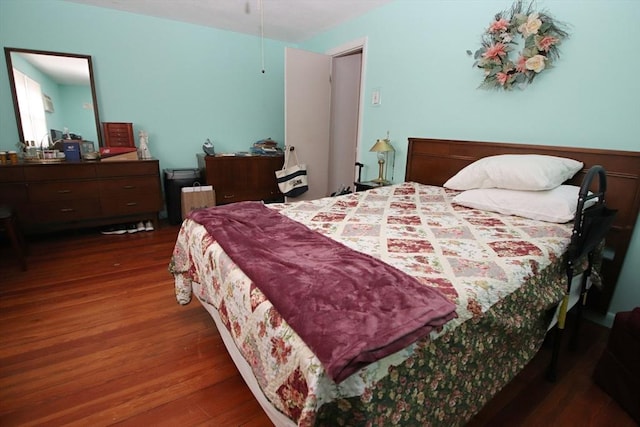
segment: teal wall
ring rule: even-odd
[[[3,46],[92,55],[100,119],[109,122],[133,122],[136,139],[138,130],[148,131],[151,154],[161,160],[161,168],[194,167],[203,142],[209,137],[214,142],[218,151],[246,151],[257,140],[268,137],[284,142],[283,96],[284,43],[268,40],[264,42],[266,73],[261,73],[260,39],[236,33],[57,0],[0,0],[0,36]],[[0,148],[13,150],[18,138],[5,64],[0,69]]]
[[[57,100],[52,97],[55,110],[57,114],[59,108],[62,110],[64,119],[55,126],[51,126],[52,128],[63,131],[66,126],[70,132],[79,135],[86,141],[93,141],[96,147],[98,141],[96,128],[94,124],[95,120],[94,112],[92,109],[83,107],[91,104],[92,96],[90,86],[74,85],[58,85],[60,95]]]
[[[376,176],[374,156],[365,150],[389,130],[396,152],[395,182],[404,176],[407,140],[410,136],[604,148],[640,151],[640,80],[634,76],[640,68],[640,57],[634,55],[640,36],[640,0],[538,0],[538,8],[547,9],[557,19],[569,23],[571,36],[561,47],[561,57],[554,69],[543,72],[527,90],[504,93],[476,89],[482,79],[481,71],[472,67],[473,60],[465,51],[478,49],[480,37],[495,13],[511,7],[511,0],[397,0],[297,46],[304,49],[321,52],[367,36],[365,96],[360,160],[367,164],[365,175]],[[195,167],[195,156],[205,138],[212,138],[218,151],[246,150],[254,141],[269,136],[282,143],[284,136],[284,43],[271,40],[265,42],[266,74],[260,74],[260,38],[57,0],[0,0],[0,38],[4,46],[92,54],[101,121],[133,121],[136,130],[148,130],[152,155],[160,159],[162,167]],[[610,311],[615,312],[640,306],[640,265],[632,260],[640,259],[640,228],[638,224]],[[0,148],[10,149],[18,139],[5,66],[0,68]],[[382,105],[374,107],[369,104],[373,88],[380,88]],[[73,22],[73,32],[60,26],[59,22]]]
[[[570,24],[570,38],[561,45],[561,55],[554,68],[543,73],[528,88],[507,93],[477,89],[483,77],[480,70],[472,67],[473,59],[465,53],[480,48],[480,37],[496,13],[510,8],[512,1],[446,0],[398,0],[301,44],[300,48],[321,52],[367,36],[365,102],[363,114],[364,125],[359,157],[366,165],[369,178],[377,175],[374,155],[367,151],[376,139],[390,131],[392,143],[397,150],[395,181],[403,180],[406,163],[407,137],[421,137],[522,143],[640,151],[640,79],[634,75],[640,70],[640,56],[634,54],[640,41],[640,0],[550,0],[537,2],[538,10],[547,10],[555,19]],[[610,313],[628,310],[640,304],[640,224],[637,223],[629,252],[610,307]],[[372,107],[370,100],[374,88],[381,92],[381,105]],[[610,316],[599,320],[609,323]]]

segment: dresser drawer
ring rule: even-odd
[[[100,216],[100,203],[98,197],[95,198],[85,199],[63,200],[39,203],[32,203],[30,206],[30,219],[39,223],[46,223],[67,222],[91,219]]]
[[[231,192],[228,191],[224,192],[215,190],[215,194],[216,200],[216,205],[220,205],[242,201],[247,200],[243,198],[242,199],[241,195],[236,192],[231,191]]]
[[[86,179],[94,178],[96,175],[95,164],[69,163],[51,164],[25,166],[24,171],[26,181],[52,181],[63,180]]]
[[[0,182],[9,182],[24,181],[24,168],[20,166],[11,166],[5,165],[0,167]]]
[[[148,193],[143,195],[134,194],[129,197],[124,196],[110,197],[102,197],[100,200],[103,215],[114,216],[126,215],[149,212],[158,212],[161,208],[161,201],[157,195],[152,193]]]
[[[100,177],[121,177],[145,175],[157,176],[159,181],[159,174],[158,161],[154,160],[151,161],[133,161],[109,162],[101,163],[97,169],[97,175]]]
[[[236,202],[245,201],[258,200],[267,199],[261,194],[259,194],[252,190],[244,189],[223,189],[219,191],[216,188],[215,192],[216,200],[216,204],[219,205]]]
[[[46,183],[42,182],[28,184],[28,190],[29,198],[32,203],[66,200],[97,198],[99,197],[99,186],[97,181],[54,181]]]
[[[281,169],[283,162],[283,157],[279,156],[218,157],[212,156],[198,157],[199,166],[205,165],[206,172],[206,183],[214,187],[216,196],[216,204],[223,204],[252,200],[263,200],[267,201],[282,200],[282,195],[278,188],[274,171]]]
[[[21,222],[28,222],[30,213],[28,208],[29,206],[29,199],[27,190],[27,186],[23,183],[0,183],[0,204],[7,204],[17,211],[18,220]]]
[[[128,197],[138,195],[143,195],[151,193],[156,194],[159,190],[159,182],[157,178],[142,176],[144,177],[136,177],[109,179],[100,181],[100,193],[101,197]]]
[[[0,183],[0,204],[7,204],[11,205],[24,204],[28,202],[28,198],[27,187],[24,183]]]

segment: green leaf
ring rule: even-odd
[[[535,39],[534,35],[529,35],[525,40],[524,46],[525,48],[529,48],[533,46],[535,47]]]
[[[547,22],[544,22],[539,29],[539,34],[544,34],[548,31],[551,26],[551,23]]]
[[[515,21],[517,27],[518,27],[527,21],[527,16],[519,13],[515,15],[513,20]]]
[[[526,75],[523,73],[518,73],[515,77],[514,81],[517,83],[522,83],[526,82]]]

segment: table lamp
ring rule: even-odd
[[[384,165],[387,158],[389,152],[394,151],[394,148],[392,147],[388,138],[384,139],[378,139],[374,145],[370,150],[371,152],[375,152],[377,153],[379,169],[379,177],[372,181],[379,183],[384,184],[389,182],[385,179],[384,169]]]

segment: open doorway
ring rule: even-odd
[[[355,179],[355,165],[358,147],[358,137],[360,110],[360,91],[362,60],[362,49],[342,55],[333,57],[332,64],[331,122],[330,131],[329,165],[328,184],[330,192],[338,191],[347,187],[353,188],[353,183]]]

